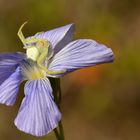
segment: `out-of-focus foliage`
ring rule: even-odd
[[[91,38],[103,43],[112,48],[115,54],[115,59],[114,63],[104,65],[85,69],[70,74],[62,79],[63,101],[62,105],[63,119],[66,136],[66,140],[140,140],[140,85],[139,87],[140,80],[140,35],[140,1],[138,0],[90,0],[33,0],[8,0],[10,1],[0,0],[0,52],[9,52],[22,51],[22,44],[16,34],[20,26],[24,21],[28,21],[27,25],[24,29],[24,33],[28,36],[40,31],[46,30],[67,24],[73,22],[77,25],[75,37],[78,38]],[[13,123],[15,117],[17,113],[23,94],[23,85],[20,89],[20,94],[14,107],[7,107],[3,105],[0,106],[0,140],[38,140],[36,139],[45,140],[47,137],[38,138],[25,134],[17,130]],[[48,140],[54,140],[53,132],[47,136]]]

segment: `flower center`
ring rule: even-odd
[[[32,59],[26,59],[28,60],[24,60],[21,64],[21,71],[23,76],[25,80],[34,80],[41,79],[47,76],[47,73],[42,69],[38,66],[36,62],[31,60]]]

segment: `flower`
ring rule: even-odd
[[[71,24],[61,27],[45,32],[38,33],[33,36],[26,38],[25,39],[21,31],[23,24],[18,33],[18,34],[23,43],[26,50],[26,54],[21,52],[13,53],[0,53],[0,77],[1,75],[0,84],[0,103],[8,105],[14,105],[18,92],[20,83],[25,80],[29,80],[26,83],[24,88],[25,96],[21,104],[21,106],[14,122],[18,129],[27,133],[31,134],[35,136],[42,136],[47,134],[55,128],[56,128],[61,118],[61,114],[57,106],[54,101],[52,90],[48,77],[58,78],[63,76],[68,73],[76,70],[82,68],[92,66],[103,63],[112,62],[114,58],[113,53],[111,49],[102,44],[98,44],[96,41],[89,39],[81,39],[73,41],[74,28],[74,24]]]

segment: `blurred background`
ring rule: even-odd
[[[17,32],[20,26],[23,22],[28,20],[28,23],[24,29],[24,34],[27,36],[32,35],[40,31],[45,31],[74,22],[76,25],[76,31],[75,38],[91,38],[101,43],[105,44],[113,50],[115,55],[115,61],[109,64],[105,64],[80,70],[70,74],[61,79],[61,85],[63,93],[62,107],[64,128],[65,130],[66,140],[140,140],[140,59],[140,1],[138,0],[58,0],[8,0],[10,1],[0,0],[0,52],[10,52],[23,51],[21,42],[17,36]],[[17,100],[16,105],[12,107],[8,107],[4,105],[0,105],[0,140],[55,140],[53,132],[45,137],[37,138],[23,133],[16,129],[13,122],[17,113],[23,94],[23,84],[20,88],[20,93]]]

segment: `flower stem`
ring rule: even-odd
[[[60,137],[61,137],[60,140],[65,140],[63,127],[62,122],[60,120],[59,125]]]
[[[61,107],[60,107],[62,95],[61,92],[60,79],[59,78],[57,79],[50,79],[50,80],[52,84],[53,90],[54,100],[61,112]],[[58,140],[65,140],[63,126],[61,120],[58,125],[58,128],[55,128],[54,131],[55,135],[57,139]]]
[[[59,140],[59,133],[56,127],[54,130],[55,135],[57,139],[58,140]]]

